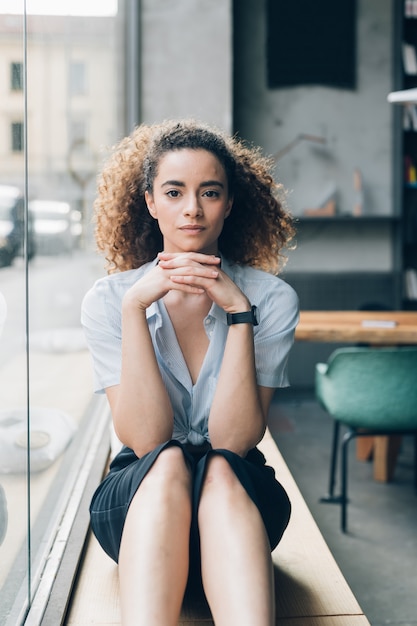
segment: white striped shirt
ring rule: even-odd
[[[208,442],[208,418],[221,366],[228,329],[225,311],[213,303],[204,323],[209,342],[209,346],[196,383],[193,384],[163,300],[159,300],[152,304],[146,312],[149,329],[159,367],[170,398],[174,413],[174,425],[173,438],[196,445]],[[260,321],[259,325],[254,327],[255,360],[258,385],[275,388],[288,386],[287,363],[289,352],[293,342],[295,328],[298,321],[298,299],[294,290],[283,280],[265,272],[249,267],[232,265],[222,256],[222,270],[226,272],[247,297],[251,303],[257,305]],[[93,358],[94,380],[94,392],[103,393],[106,388],[120,383],[121,367],[121,308],[123,296],[129,288],[156,264],[155,260],[139,268],[110,275],[98,280],[86,295],[83,301],[81,319],[89,348]]]

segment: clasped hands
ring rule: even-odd
[[[207,294],[209,298],[228,313],[232,313],[249,310],[250,306],[249,300],[227,274],[221,270],[221,260],[218,256],[195,252],[184,252],[178,253],[160,252],[158,256],[158,264],[148,272],[129,289],[125,296],[128,300],[132,299],[137,307],[144,310],[154,302],[163,297],[170,291],[174,290],[188,294]]]

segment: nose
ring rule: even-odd
[[[190,194],[186,199],[184,206],[184,211],[183,209],[184,215],[191,217],[196,217],[202,215],[202,208],[199,199],[198,195]]]

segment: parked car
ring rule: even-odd
[[[70,203],[61,201],[34,199],[29,202],[29,208],[34,220],[34,227],[37,250],[38,254],[53,254],[68,253],[77,247],[81,231],[81,215],[79,211],[72,209]]]
[[[0,267],[8,266],[12,264],[16,256],[22,253],[25,234],[25,220],[24,197],[19,188],[7,185],[0,185]],[[28,211],[28,227],[27,252],[29,260],[33,258],[36,249],[33,220],[30,211]]]

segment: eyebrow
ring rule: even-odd
[[[223,189],[224,187],[223,183],[217,180],[209,180],[207,181],[203,181],[200,185],[200,187],[206,187],[215,186],[219,187]],[[184,187],[186,186],[184,182],[176,180],[168,180],[163,183],[162,183],[161,187],[168,186],[173,186]]]

